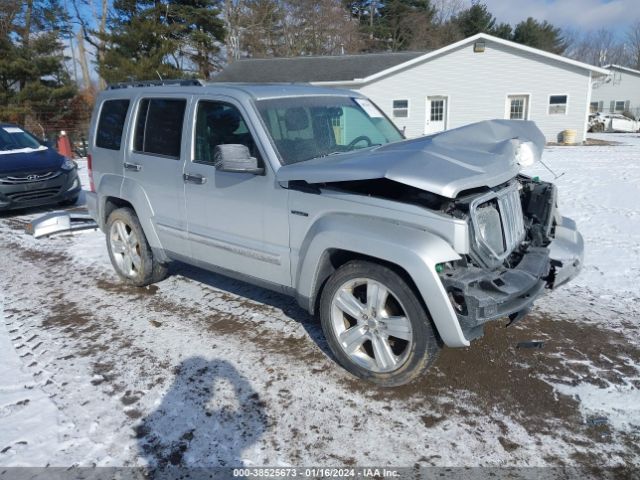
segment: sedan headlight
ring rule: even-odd
[[[501,218],[498,209],[491,203],[487,203],[477,208],[476,213],[476,217],[478,233],[487,247],[491,249],[493,253],[499,255],[505,252],[505,248],[503,239]]]
[[[62,165],[61,169],[65,171],[70,171],[76,168],[77,168],[77,163],[70,159],[66,158]]]

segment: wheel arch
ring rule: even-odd
[[[362,259],[384,264],[400,274],[416,292],[430,315],[443,342],[450,346],[468,346],[469,342],[465,338],[447,295],[435,269],[437,263],[455,260],[461,258],[445,240],[432,233],[423,230],[378,219],[348,215],[337,215],[319,220],[309,231],[301,248],[295,277],[298,300],[302,307],[313,313],[317,312],[318,302],[327,280],[336,269],[352,259]]]
[[[137,217],[141,225],[147,241],[152,249],[155,258],[162,263],[167,263],[169,259],[164,250],[161,243],[152,220],[154,213],[145,191],[137,183],[128,179],[122,179],[118,189],[108,188],[100,190],[102,194],[100,197],[99,214],[101,222],[101,227],[105,232],[107,222],[110,214],[115,210],[119,208],[131,208]]]

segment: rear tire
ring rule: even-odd
[[[385,387],[392,387],[409,383],[421,377],[433,363],[441,347],[434,325],[421,300],[403,278],[393,270],[385,266],[368,261],[354,260],[343,265],[329,278],[322,292],[320,303],[320,320],[328,343],[339,364],[355,376]]]
[[[116,272],[125,283],[136,286],[141,287],[160,281],[167,277],[167,266],[155,260],[143,230],[137,217],[133,210],[125,207],[114,210],[109,216],[107,223],[106,236],[108,252],[113,266]]]

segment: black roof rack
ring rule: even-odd
[[[195,79],[169,79],[165,80],[147,80],[126,82],[122,82],[108,85],[106,88],[108,90],[139,87],[164,86],[170,85],[187,86],[203,86],[202,81]]]

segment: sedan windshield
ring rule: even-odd
[[[0,150],[5,151],[17,150],[29,148],[32,149],[37,149],[42,146],[38,140],[32,135],[18,127],[8,126],[0,127]]]
[[[389,143],[404,139],[401,133],[377,107],[367,99],[341,96],[321,96],[317,97],[295,97],[264,100],[255,103],[282,159],[284,164],[291,164],[311,159]]]

